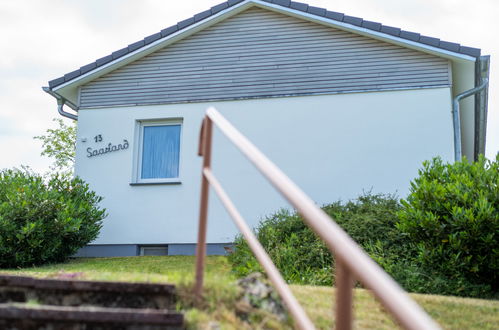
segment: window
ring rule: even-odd
[[[136,183],[179,183],[180,147],[181,129],[182,123],[178,120],[173,121],[149,122],[139,122],[138,155],[137,159],[138,163],[136,167]]]
[[[167,245],[160,245],[158,246],[140,246],[139,249],[139,255],[142,256],[163,256],[168,255],[168,249]]]

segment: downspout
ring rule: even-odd
[[[488,78],[483,78],[482,83],[478,86],[462,93],[456,96],[453,100],[453,111],[452,109],[454,132],[454,153],[456,162],[462,160],[462,152],[461,135],[460,112],[460,100],[475,94],[483,90],[488,84]]]
[[[65,104],[65,100],[63,99],[59,99],[57,100],[58,108],[58,112],[60,115],[65,117],[76,121],[78,120],[78,116],[67,112],[63,110],[64,104]]]
[[[43,90],[57,99],[57,107],[58,113],[62,116],[76,121],[78,120],[78,116],[74,114],[64,111],[63,107],[67,102],[63,97],[56,93],[51,90],[50,88],[46,87],[42,87]]]
[[[475,113],[474,118],[475,124],[474,133],[474,161],[478,160],[480,154],[485,154],[486,141],[488,97],[488,87],[480,93],[475,95]],[[476,81],[475,85],[479,85],[484,78],[489,78],[490,66],[490,55],[486,55],[484,56],[480,56],[479,61],[475,65],[476,69],[475,80]]]

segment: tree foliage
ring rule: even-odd
[[[98,205],[102,198],[90,191],[88,185],[78,178],[71,179],[63,175],[55,174],[47,181],[44,177],[24,170],[5,170],[0,172],[0,267],[20,267],[46,263],[63,261],[72,255],[79,249],[95,239],[99,232],[106,214],[105,210],[100,209]]]
[[[54,160],[51,166],[51,170],[57,173],[66,174],[72,174],[75,162],[76,126],[74,122],[67,124],[61,119],[57,118],[52,120],[58,124],[58,127],[53,129],[47,129],[46,135],[36,136],[33,138],[42,141],[42,150],[41,155],[50,157]]]
[[[424,163],[419,175],[411,184],[410,194],[406,200],[402,200],[403,209],[398,213],[400,220],[398,227],[417,248],[419,263],[424,267],[452,279],[461,279],[473,284],[484,284],[492,286],[493,291],[497,291],[499,280],[499,153],[494,161],[489,161],[482,155],[478,161],[471,163],[466,160],[446,165],[439,157]]]

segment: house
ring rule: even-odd
[[[405,195],[422,162],[437,155],[450,162],[464,154],[469,160],[484,152],[487,103],[488,56],[480,56],[480,50],[300,3],[281,0],[229,0],[54,80],[44,90],[57,99],[59,113],[78,122],[75,171],[104,199],[103,204],[109,214],[97,240],[79,252],[80,256],[122,256],[148,254],[193,254],[196,241],[201,173],[201,161],[196,154],[199,131],[205,108],[214,106],[319,204],[352,198],[367,190]],[[255,227],[261,218],[286,204],[221,134],[215,134],[213,161],[214,170],[250,224]],[[216,199],[210,199],[208,253],[224,253],[223,247],[234,239],[237,230]]]

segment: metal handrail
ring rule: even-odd
[[[286,285],[280,274],[223,189],[211,171],[211,158],[213,123],[237,147],[291,204],[302,216],[305,222],[326,244],[336,258],[336,329],[352,329],[352,291],[355,278],[372,291],[382,304],[393,316],[401,326],[407,329],[441,329],[419,305],[414,302],[386,272],[380,267],[322,210],[275,165],[214,108],[210,107],[206,111],[200,135],[199,155],[203,157],[202,179],[198,242],[196,252],[196,272],[194,293],[200,299],[202,295],[205,257],[206,253],[206,235],[209,185],[211,185],[243,234],[253,252],[279,293],[293,318],[300,329],[314,329],[313,325]]]

